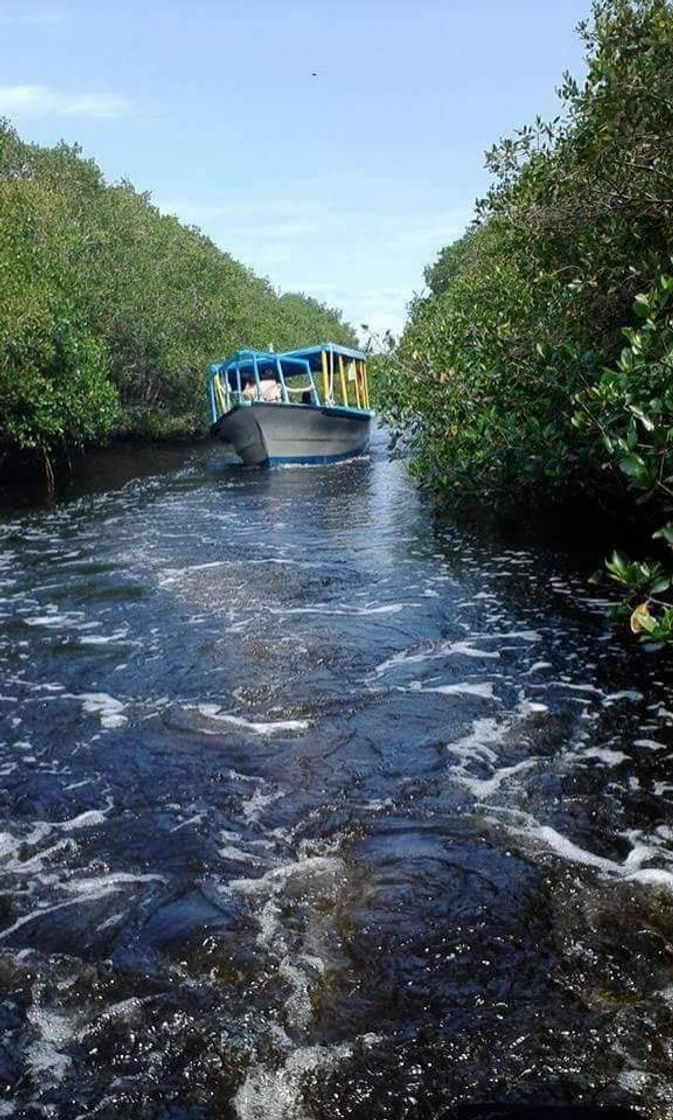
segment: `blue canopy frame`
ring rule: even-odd
[[[367,357],[365,352],[329,342],[315,346],[289,351],[283,356],[304,358],[309,361],[312,371],[318,371],[321,367],[321,357],[324,352],[336,356],[340,356],[350,361],[355,360],[366,361]]]
[[[358,350],[328,342],[314,346],[278,353],[271,351],[239,350],[224,362],[210,364],[207,382],[207,388],[211,419],[214,424],[234,403],[243,403],[243,386],[252,383],[257,386],[258,396],[261,400],[260,385],[261,380],[272,380],[279,384],[283,403],[289,403],[289,392],[309,392],[313,406],[320,406],[320,398],[313,375],[322,368],[323,354],[330,354],[332,365],[335,356],[350,361],[366,361],[366,354]],[[298,390],[287,386],[286,377],[306,375],[309,384]]]

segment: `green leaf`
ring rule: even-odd
[[[641,293],[636,296],[633,307],[635,313],[639,318],[646,319],[649,317],[651,306],[651,302],[648,295]]]
[[[669,522],[651,535],[653,539],[663,539],[667,543],[673,545],[673,523]]]

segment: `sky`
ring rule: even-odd
[[[498,139],[538,115],[554,116],[559,106],[554,92],[564,70],[582,73],[582,46],[574,27],[590,13],[588,0],[113,0],[0,0],[0,110],[26,139],[49,145],[61,139],[80,143],[112,182],[126,176],[163,210],[203,229],[216,243],[283,291],[301,291],[339,309],[356,328],[365,323],[376,333],[402,330],[407,302],[423,288],[423,271],[441,248],[463,232],[488,184],[482,154]]]

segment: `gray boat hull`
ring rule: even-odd
[[[357,455],[366,448],[370,433],[371,413],[363,410],[340,407],[322,407],[308,405],[254,402],[246,405],[238,405],[219,419],[210,429],[213,437],[229,445],[246,465],[272,466],[295,463],[304,464],[331,463]]]

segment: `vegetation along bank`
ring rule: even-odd
[[[429,293],[414,300],[401,344],[390,352],[378,393],[392,430],[411,449],[413,473],[446,505],[485,499],[507,505],[572,499],[621,505],[637,514],[642,528],[644,563],[613,556],[607,574],[623,585],[632,628],[646,638],[673,637],[673,610],[667,605],[673,537],[673,7],[670,0],[594,0],[592,18],[578,28],[585,44],[587,72],[582,83],[565,73],[560,88],[561,114],[551,123],[539,119],[494,146],[486,155],[493,186],[477,206],[474,224],[460,240],[446,247],[425,273]]]
[[[277,294],[271,286],[214,244],[195,227],[186,228],[175,217],[164,215],[127,181],[108,186],[95,162],[83,158],[79,148],[60,144],[51,149],[24,143],[7,122],[0,123],[0,464],[23,451],[46,463],[66,449],[103,442],[110,436],[179,437],[201,433],[206,427],[204,380],[208,363],[241,346],[286,349],[325,337],[352,346],[355,335],[337,313],[298,293]]]

